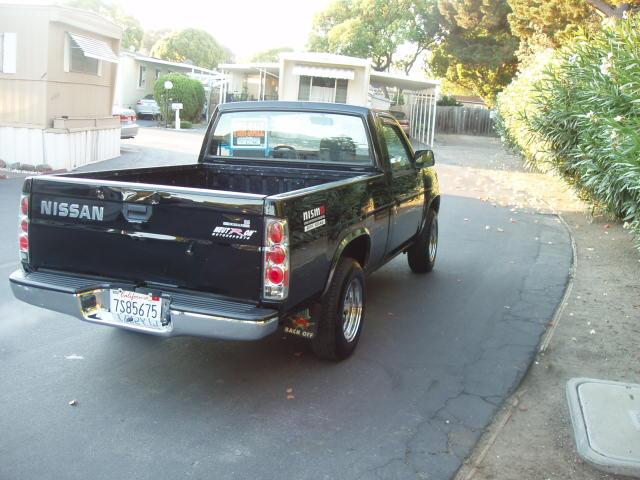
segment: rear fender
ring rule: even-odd
[[[324,295],[328,289],[330,285],[339,261],[345,252],[354,241],[362,239],[366,242],[366,251],[362,253],[361,259],[362,261],[362,267],[364,270],[369,259],[370,245],[370,233],[367,228],[361,227],[347,234],[340,242],[334,255],[328,277],[322,294]]]

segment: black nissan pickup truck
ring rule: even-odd
[[[365,277],[401,253],[406,253],[410,269],[420,273],[432,271],[436,259],[440,194],[431,150],[414,150],[393,115],[362,107],[325,103],[293,102],[241,102],[219,105],[209,125],[197,164],[38,176],[25,179],[20,206],[20,268],[9,277],[13,293],[20,300],[90,322],[163,336],[189,335],[238,340],[256,340],[279,330],[309,339],[315,353],[323,358],[344,359],[354,351],[363,327],[366,294]]]

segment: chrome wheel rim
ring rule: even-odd
[[[432,221],[428,249],[429,261],[432,262],[434,261],[437,253],[438,241],[438,222],[436,216]]]
[[[354,278],[349,284],[345,292],[344,298],[342,303],[343,307],[342,315],[343,335],[347,342],[353,341],[357,335],[361,323],[363,303],[363,290],[362,285],[358,279]]]

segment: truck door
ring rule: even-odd
[[[394,203],[391,213],[391,221],[389,237],[387,247],[387,252],[392,252],[406,242],[416,234],[421,223],[424,205],[424,187],[416,170],[413,165],[412,150],[406,141],[398,126],[383,118],[382,130],[391,172],[391,188],[394,199]]]

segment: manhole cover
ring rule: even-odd
[[[573,378],[567,384],[567,396],[576,442],[577,450],[580,455],[598,469],[613,473],[640,477],[640,385],[584,378]]]

